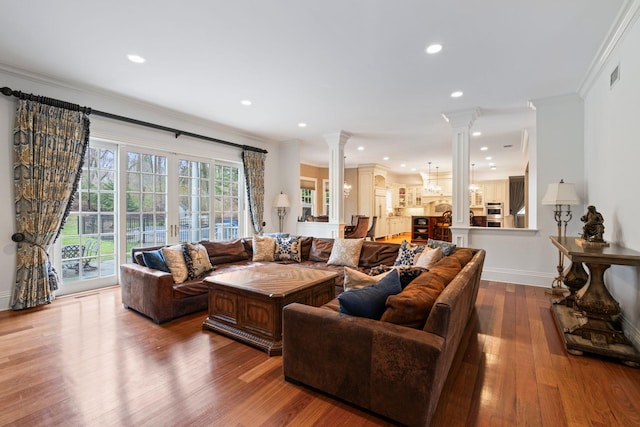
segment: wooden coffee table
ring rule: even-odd
[[[209,329],[265,350],[269,356],[282,354],[282,308],[289,303],[297,302],[315,306],[323,305],[333,299],[335,294],[334,282],[337,274],[333,272],[273,263],[260,265],[241,270],[224,273],[203,279],[209,288],[208,317],[203,323],[203,328]]]

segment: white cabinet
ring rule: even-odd
[[[375,216],[379,217],[386,212],[386,202],[381,200],[378,193],[380,192],[382,198],[386,198],[386,178],[387,170],[379,166],[363,167],[358,168],[358,199],[357,214],[371,217]]]
[[[391,184],[392,192],[392,206],[395,208],[402,208],[407,207],[407,189],[406,185],[400,184]]]
[[[477,184],[478,188],[475,192],[470,192],[470,207],[472,208],[476,207],[477,208],[484,208],[484,186],[481,184]]]
[[[387,236],[394,236],[410,232],[411,225],[411,221],[410,217],[400,216],[396,216],[392,217],[387,217]]]
[[[498,202],[506,204],[507,184],[508,180],[495,180],[491,181],[483,181],[483,199],[484,203],[493,202]]]

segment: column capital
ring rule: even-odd
[[[465,127],[470,128],[480,114],[480,107],[474,107],[476,108],[465,110],[461,110],[449,112],[443,112],[442,114],[445,119],[449,123],[452,128],[456,128]]]
[[[344,147],[348,139],[353,135],[349,133],[341,130],[340,131],[323,135],[325,141],[329,144],[337,143],[341,146]]]

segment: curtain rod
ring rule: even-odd
[[[180,136],[188,136],[194,138],[231,146],[247,150],[263,153],[267,153],[267,150],[255,147],[235,143],[190,132],[164,126],[131,118],[110,113],[93,109],[89,107],[82,107],[76,104],[51,98],[15,91],[7,87],[1,87],[0,92],[6,96],[12,96],[23,99],[39,102],[44,104],[81,112],[90,115],[94,115],[137,125],[173,133],[177,139]]]

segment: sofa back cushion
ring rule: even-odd
[[[309,261],[322,262],[328,262],[333,246],[333,239],[319,238],[314,237],[311,246],[308,258]]]
[[[410,283],[403,291],[396,295],[389,296],[386,301],[386,309],[380,320],[414,328],[422,329],[427,319],[436,300],[445,287],[443,279],[437,275],[428,272],[424,272],[417,278]]]
[[[245,260],[249,258],[244,245],[241,239],[237,239],[229,241],[204,241],[200,242],[205,248],[213,265],[233,262]]]
[[[301,259],[304,260],[309,260],[310,253],[312,245],[314,238],[310,236],[304,237],[306,236],[300,236],[301,241],[300,243]]]
[[[360,256],[359,265],[361,267],[369,268],[381,265],[393,265],[398,255],[398,251],[400,247],[400,244],[392,243],[385,243],[364,241]]]
[[[443,280],[445,286],[447,286],[460,271],[462,267],[459,261],[455,258],[449,257],[445,257],[428,270],[429,272],[438,276]]]
[[[462,267],[463,267],[472,259],[473,255],[473,253],[471,249],[467,248],[458,248],[449,256],[459,261]]]

